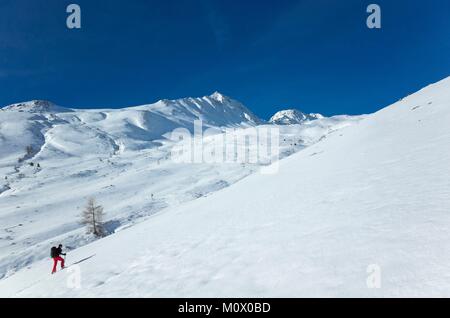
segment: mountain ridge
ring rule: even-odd
[[[0,110],[36,113],[58,113],[88,111],[94,112],[99,111],[123,111],[136,109],[152,111],[153,110],[165,115],[172,115],[167,110],[163,112],[162,107],[173,107],[184,108],[182,112],[191,112],[199,117],[208,117],[208,114],[202,113],[201,109],[207,106],[211,106],[217,112],[221,105],[224,110],[223,116],[233,110],[242,112],[242,123],[261,124],[266,123],[283,125],[300,124],[306,121],[324,118],[321,114],[315,113],[308,114],[294,108],[282,110],[275,113],[269,120],[265,120],[257,116],[247,107],[242,103],[232,98],[217,91],[216,90],[213,94],[200,97],[186,97],[175,99],[162,99],[153,103],[115,108],[88,108],[66,107],[60,106],[53,102],[45,100],[34,100],[16,103],[4,106]],[[220,125],[220,121],[217,121],[213,124]]]

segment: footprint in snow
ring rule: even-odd
[[[310,157],[316,156],[323,153],[323,151],[319,152],[316,152],[311,154]]]

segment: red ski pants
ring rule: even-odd
[[[52,273],[55,273],[56,271],[58,261],[62,262],[61,263],[61,268],[64,268],[64,259],[59,256],[54,258],[53,257],[54,264],[53,268]]]

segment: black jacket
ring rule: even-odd
[[[58,247],[59,248],[56,248],[52,254],[54,255],[51,257],[55,258],[53,257],[59,257],[60,255],[64,255],[64,256],[67,254],[63,253],[62,252],[62,248]]]
[[[58,247],[57,250],[57,254],[58,256],[63,255],[65,256],[67,254],[63,253],[62,252],[62,248]]]

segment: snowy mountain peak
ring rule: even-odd
[[[270,123],[280,125],[288,125],[299,124],[308,121],[324,118],[321,114],[315,113],[306,114],[296,109],[289,109],[287,110],[283,110],[276,113],[269,121]]]
[[[209,96],[210,98],[220,102],[222,103],[226,101],[229,101],[230,99],[230,98],[224,95],[217,91],[215,92],[211,95]]]
[[[43,112],[52,113],[59,113],[72,111],[69,109],[58,106],[53,103],[49,101],[43,100],[34,100],[28,102],[18,103],[7,106],[2,109],[6,110],[23,112],[38,113],[45,113]]]
[[[179,123],[184,122],[187,126],[191,126],[194,120],[201,119],[205,125],[221,127],[221,126],[254,125],[263,122],[245,106],[240,102],[215,91],[212,95],[200,97],[189,97],[172,100],[164,99],[154,104],[133,107],[132,109],[144,110],[148,111],[155,112],[167,118],[173,119]]]

